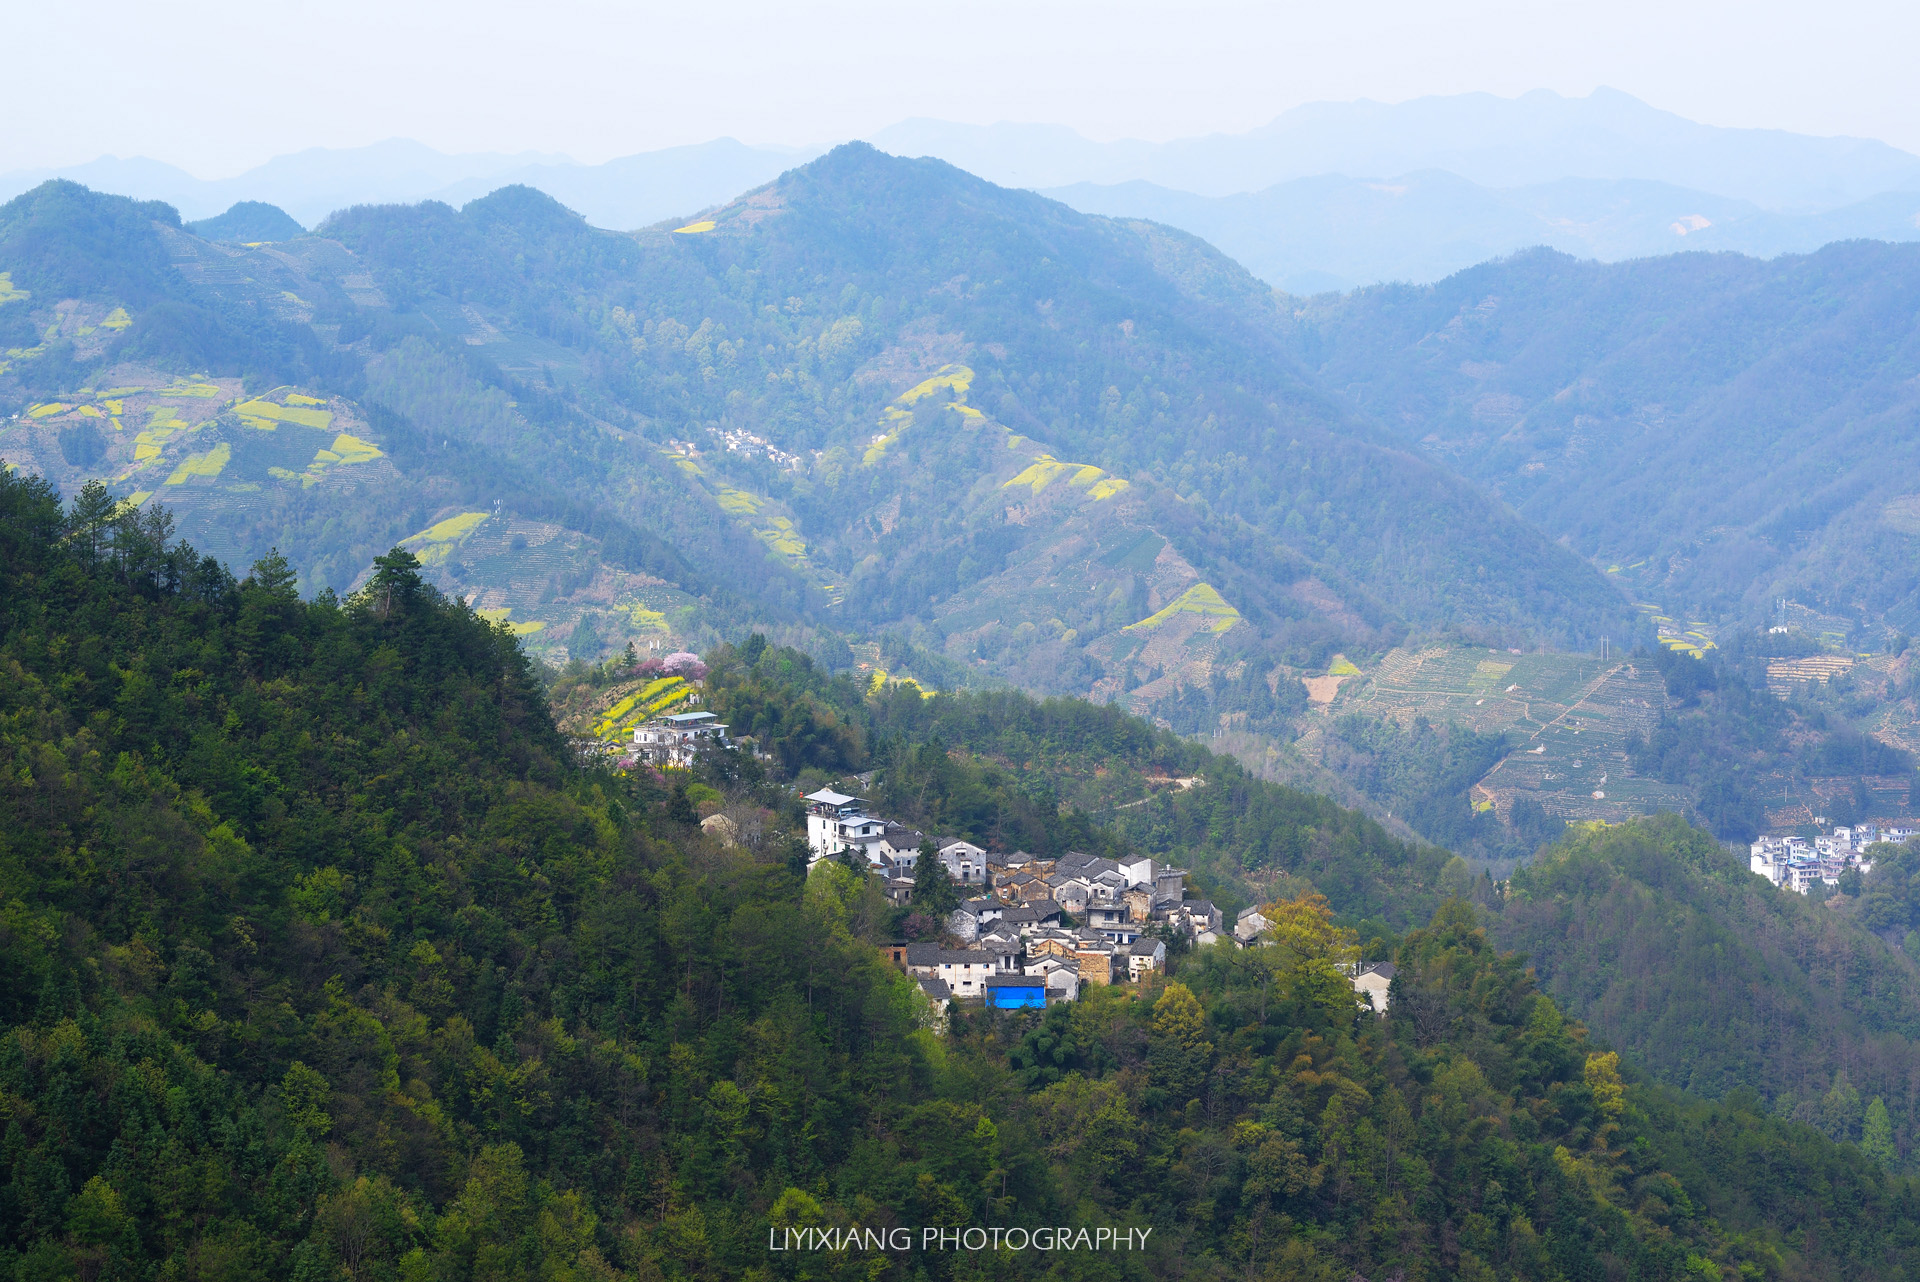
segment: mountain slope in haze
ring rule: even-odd
[[[999,183],[1036,188],[1143,181],[1208,197],[1258,191],[1286,181],[1332,174],[1366,179],[1438,168],[1491,188],[1519,187],[1570,178],[1646,180],[1696,190],[1782,212],[1818,212],[1847,206],[1889,190],[1920,191],[1920,158],[1878,141],[1847,138],[1820,138],[1774,130],[1723,128],[1698,124],[1612,89],[1601,88],[1580,99],[1539,89],[1510,100],[1483,93],[1423,97],[1393,105],[1364,101],[1300,105],[1255,131],[1163,142],[1092,142],[1061,126],[1003,124],[983,127],[926,120],[906,121],[871,136],[875,145],[897,154],[937,156]]]
[[[916,463],[915,451],[944,449],[953,433],[902,431],[896,447],[873,448],[897,407],[846,422],[788,395],[782,372],[754,362],[768,343],[755,333],[741,349],[738,325],[781,331],[711,288],[707,280],[782,273],[817,284],[786,300],[823,339],[859,335],[850,387],[911,388],[940,362],[968,369],[971,390],[950,426],[1003,425],[1068,464],[1099,468],[1147,494],[1172,491],[1186,509],[1239,520],[1247,529],[1211,553],[1223,575],[1265,551],[1245,540],[1263,535],[1342,576],[1412,623],[1436,624],[1468,597],[1437,590],[1462,575],[1486,586],[1472,608],[1493,616],[1608,607],[1577,582],[1536,576],[1556,559],[1498,512],[1485,511],[1466,526],[1443,514],[1474,497],[1374,446],[1301,384],[1272,345],[1273,303],[1255,281],[1197,242],[1150,227],[1085,219],[1038,198],[993,188],[942,166],[894,161],[850,147],[714,214],[711,229],[644,236],[650,276],[635,301],[657,315],[693,285],[700,311],[682,310],[673,334],[713,325],[711,343],[732,341],[751,388],[751,420],[723,400],[738,385],[725,378],[653,385],[674,395],[673,415],[733,430],[734,422],[789,425],[778,449],[823,451],[814,476],[776,470],[826,559],[854,572],[877,553],[880,573],[917,574],[928,558],[887,554],[891,519],[831,525],[849,511],[843,488],[881,508],[915,475],[952,486],[940,468]],[[906,530],[936,515],[932,493],[901,508]],[[658,368],[651,330],[634,314],[635,342]],[[891,618],[924,614],[910,601],[896,599]],[[1197,544],[1177,549],[1208,575]],[[1136,618],[1167,604],[1155,599]]]
[[[752,147],[724,137],[701,144],[666,148],[588,166],[552,155],[479,153],[448,155],[411,140],[393,139],[359,148],[314,148],[274,158],[235,177],[203,181],[173,166],[143,158],[103,157],[83,165],[0,174],[0,199],[9,199],[50,179],[67,179],[97,191],[172,204],[187,218],[206,221],[236,202],[276,204],[307,227],[348,206],[437,199],[460,205],[515,182],[544,191],[579,212],[596,226],[621,229],[638,227],[712,205],[766,181],[820,149]]]
[[[303,234],[305,229],[277,206],[257,201],[238,201],[224,213],[215,217],[186,224],[186,229],[208,240],[248,243],[290,240]]]
[[[604,478],[619,441],[564,411],[538,386],[514,396],[499,365],[470,358],[463,344],[429,344],[430,321],[397,324],[366,270],[336,243],[311,237],[263,248],[214,244],[183,232],[165,206],[139,205],[56,182],[0,208],[0,256],[13,268],[0,318],[11,346],[1,372],[24,411],[0,426],[0,454],[75,491],[89,476],[105,479],[124,496],[161,495],[199,545],[234,559],[284,547],[307,590],[351,588],[377,553],[408,540],[458,584],[466,563],[450,556],[445,523],[505,556],[490,583],[467,587],[484,608],[570,627],[585,610],[624,609],[652,624],[691,605],[686,593],[732,599],[653,534],[594,506],[589,478]],[[754,593],[758,560],[722,521],[716,548],[685,522],[675,527],[682,542],[716,561],[739,560],[727,582]],[[499,456],[517,444],[538,443],[538,466],[504,467]],[[644,495],[650,474],[644,465],[622,477],[623,492]],[[761,590],[759,612],[783,618],[779,594]]]
[[[900,162],[848,147],[713,215],[714,228],[694,234],[660,233],[650,267],[678,278],[651,291],[655,309],[684,281],[779,268],[797,279],[810,274],[839,286],[840,298],[800,295],[809,308],[823,303],[822,329],[857,322],[869,359],[854,370],[854,386],[886,377],[888,391],[933,372],[915,346],[958,357],[973,372],[964,419],[999,422],[1068,463],[1098,467],[1140,489],[1168,490],[1338,570],[1410,619],[1439,621],[1417,583],[1488,570],[1490,594],[1522,596],[1532,584],[1492,575],[1509,542],[1525,546],[1525,533],[1488,511],[1484,531],[1459,530],[1449,560],[1395,580],[1392,542],[1433,542],[1406,525],[1474,498],[1378,449],[1292,374],[1271,341],[1274,305],[1258,284],[1205,246],[1159,229],[1086,219],[1036,197],[989,187],[941,165]],[[951,434],[904,431],[878,458],[868,458],[883,414],[843,429],[821,414],[818,430],[775,443],[787,448],[861,449],[847,476],[914,474],[913,451],[938,448]],[[724,418],[719,386],[678,388],[687,417]],[[843,565],[864,560],[869,536],[851,527],[833,533]],[[798,415],[771,381],[756,416],[764,423]]]
[[[442,585],[531,622],[537,605],[569,601],[541,642],[591,656],[628,638],[697,637],[753,619],[830,634],[894,632],[948,665],[942,679],[998,678],[1173,710],[1193,729],[1233,712],[1273,719],[1302,698],[1297,677],[1343,646],[1376,647],[1409,628],[1470,630],[1513,642],[1628,636],[1637,625],[1602,577],[1439,467],[1399,450],[1306,383],[1280,344],[1272,293],[1201,242],[1163,228],[1090,218],[1034,195],[997,189],[936,162],[907,162],[849,146],[678,231],[605,234],[536,191],[510,187],[466,206],[363,207],[336,216],[316,235],[275,247],[213,246],[126,204],[54,187],[7,207],[25,232],[13,303],[24,336],[64,315],[74,332],[9,367],[29,415],[9,430],[38,467],[69,485],[91,473],[157,492],[186,462],[90,442],[101,392],[137,337],[195,370],[218,367],[357,416],[411,498],[329,495],[284,459],[232,484],[189,468],[178,484],[209,489],[225,505],[309,503],[336,557],[347,529],[414,539]],[[113,293],[126,263],[146,263],[139,289],[247,330],[248,365],[225,330],[167,328],[169,312]],[[576,565],[517,575],[515,561],[548,543],[512,521],[544,522],[578,543]],[[76,295],[30,248],[39,234],[63,236],[62,271],[99,259],[101,275]],[[276,536],[273,521],[234,519],[229,555],[259,554]],[[346,586],[304,537],[286,549],[313,581]],[[120,240],[95,246],[73,229],[107,210]],[[228,391],[214,433],[254,431]],[[130,303],[127,340],[87,318]],[[296,376],[284,376],[258,333],[283,336]],[[601,559],[629,578],[598,578]]]
[[[1920,246],[1855,242],[1765,263],[1733,255],[1687,255],[1611,265],[1581,263],[1543,250],[1489,263],[1425,287],[1386,286],[1306,304],[1294,317],[1294,350],[1319,378],[1400,438],[1496,492],[1539,526],[1610,570],[1641,600],[1667,605],[1673,616],[1773,624],[1778,600],[1789,597],[1862,631],[1860,649],[1892,627],[1912,631],[1920,622],[1920,573],[1915,567],[1916,376],[1920,376]]]
[[[1429,283],[1493,258],[1541,245],[1582,257],[1611,261],[1701,250],[1732,250],[1761,257],[1809,252],[1837,240],[1871,238],[1892,241],[1920,240],[1920,192],[1886,192],[1849,206],[1818,213],[1781,215],[1746,201],[1645,180],[1568,178],[1531,186],[1491,189],[1438,169],[1373,179],[1329,175],[1297,179],[1257,192],[1208,198],[1139,181],[1108,186],[1084,183],[1045,192],[1079,210],[1115,217],[1149,218],[1201,236],[1274,285],[1293,294],[1313,294],[1385,282]]]

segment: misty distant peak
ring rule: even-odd
[[[1427,96],[1393,104],[1364,100],[1302,104],[1253,131],[1152,144],[1132,140],[1098,144],[1060,126],[999,124],[983,127],[914,119],[878,132],[872,140],[895,154],[935,155],[1000,183],[1041,188],[1140,181],[1204,196],[1226,196],[1329,173],[1369,179],[1438,168],[1493,188],[1526,186],[1570,178],[1652,180],[1781,211],[1814,212],[1838,208],[1886,191],[1920,188],[1920,158],[1872,140],[1810,137],[1782,131],[1712,127],[1657,108],[1619,90],[1603,87],[1584,97],[1568,97],[1543,88],[1510,99],[1487,93]]]

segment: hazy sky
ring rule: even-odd
[[[857,137],[906,117],[1062,122],[1096,138],[1162,138],[1251,128],[1302,102],[1481,91],[1510,96],[1538,87],[1580,96],[1605,83],[1704,123],[1876,137],[1920,153],[1920,104],[1911,57],[1920,44],[1920,5],[1830,0],[1818,4],[1708,0],[1349,0],[1345,3],[1085,0],[837,0],[827,3],[462,0],[459,4],[392,0],[94,0],[86,5],[9,0],[6,70],[0,82],[0,169],[75,163],[105,153],[154,156],[214,179],[287,151],[410,136],[446,151],[548,151],[590,161],[729,134],[754,143],[814,143]]]

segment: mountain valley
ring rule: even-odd
[[[1001,684],[1114,701],[1188,733],[1216,734],[1274,777],[1323,788],[1480,857],[1507,860],[1558,822],[1701,806],[1705,775],[1656,779],[1636,770],[1627,749],[1684,708],[1630,664],[1584,695],[1576,660],[1537,713],[1535,682],[1440,678],[1436,703],[1399,671],[1560,663],[1552,652],[1658,643],[1700,656],[1743,629],[1786,622],[1818,648],[1887,649],[1912,615],[1898,480],[1904,338],[1883,328],[1884,359],[1833,364],[1825,354],[1904,307],[1905,248],[1859,244],[1771,263],[1694,254],[1603,268],[1536,252],[1442,281],[1309,301],[1276,294],[1198,240],[1153,224],[1088,217],[952,170],[852,146],[693,220],[629,235],[596,231],[540,193],[511,187],[465,206],[359,207],[289,241],[213,243],[150,207],[54,183],[5,207],[8,353],[0,375],[20,409],[0,438],[6,459],[75,490],[89,476],[166,507],[195,544],[236,563],[281,546],[310,590],[353,591],[378,551],[404,544],[432,575],[551,661],[696,646],[753,624],[838,662],[911,673],[932,689]],[[1728,833],[1839,787],[1902,814],[1906,789],[1830,781],[1813,747],[1780,757]],[[1855,725],[1904,749],[1909,699],[1889,685],[1884,700],[1795,715],[1793,741],[1817,745]],[[1445,770],[1388,768],[1432,723],[1461,727]],[[1537,735],[1588,734],[1628,707],[1607,748],[1548,766]],[[1805,452],[1832,456],[1835,476],[1806,491]],[[1765,687],[1765,656],[1740,679]]]
[[[1920,496],[1912,479],[1920,245],[1854,240],[1768,260],[1706,251],[1601,263],[1542,248],[1341,294],[1276,290],[1272,265],[1117,205],[1110,215],[856,142],[803,158],[738,147],[589,171],[542,156],[364,157],[366,182],[434,181],[443,200],[182,211],[51,178],[0,207],[0,966],[0,1279],[664,1282],[1031,1277],[1347,1282],[1912,1278],[1920,1262],[1920,709]],[[1384,195],[1303,172],[1329,137],[1369,164],[1437,155],[1512,194],[1557,146],[1599,191],[1623,129],[1662,165],[1712,174],[1766,219],[1821,218],[1915,172],[1890,148],[1692,126],[1609,91],[1547,103],[1544,135],[1490,97],[1292,115],[1248,136],[1147,145],[908,122],[890,144],[979,153],[1084,184],[1241,169],[1375,206]],[[1128,1250],[909,1252],[890,1233],[984,1225],[1126,1226]],[[599,226],[641,187],[662,212],[720,172],[736,193],[627,232]],[[975,997],[939,978],[943,967],[997,968]],[[1498,145],[1455,146],[1469,117]]]

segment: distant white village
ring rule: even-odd
[[[1830,834],[1807,838],[1796,836],[1762,836],[1750,845],[1750,870],[1777,885],[1807,895],[1816,881],[1831,889],[1838,886],[1841,875],[1852,868],[1864,875],[1872,870],[1872,861],[1866,857],[1867,848],[1879,842],[1902,844],[1920,835],[1920,829],[1864,823],[1851,826],[1836,826]]]

